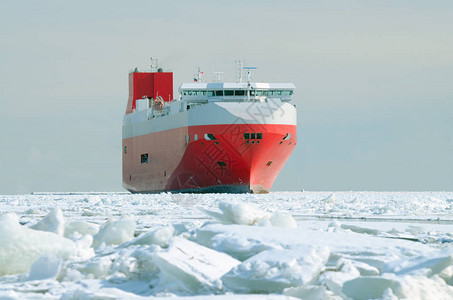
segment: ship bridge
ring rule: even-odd
[[[184,83],[179,87],[180,99],[183,101],[190,103],[226,102],[242,102],[249,101],[264,102],[268,100],[268,98],[278,98],[283,102],[289,102],[294,92],[295,88],[294,84],[290,83]]]

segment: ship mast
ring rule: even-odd
[[[202,82],[202,77],[204,73],[205,72],[201,72],[201,70],[199,66],[197,68],[197,74],[194,75],[194,81],[199,83]]]
[[[243,79],[243,69],[245,62],[246,61],[240,60],[236,60],[237,70],[237,79],[239,83],[242,83]]]
[[[247,70],[247,99],[248,103],[250,100],[250,96],[251,82],[250,84],[251,78],[251,70],[254,70],[258,68],[254,67],[243,67],[243,69]]]

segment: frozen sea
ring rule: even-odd
[[[170,297],[190,299],[453,299],[453,192],[275,192],[265,195],[243,194],[174,194],[134,195],[127,193],[37,193],[29,195],[0,195],[0,299],[161,299]]]

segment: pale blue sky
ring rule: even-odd
[[[295,151],[274,184],[274,190],[453,190],[453,1],[273,1],[111,1],[3,1],[0,15],[0,124],[2,140],[0,151],[0,193],[28,193],[34,191],[121,191],[121,125],[127,99],[127,72],[137,66],[146,69],[150,56],[157,57],[162,66],[173,71],[175,87],[184,82],[190,82],[196,66],[200,66],[210,78],[213,71],[224,71],[226,79],[234,79],[234,60],[243,59],[258,68],[254,78],[260,81],[291,81],[298,87],[293,101],[297,104],[299,141]]]

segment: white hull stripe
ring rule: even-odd
[[[125,115],[123,122],[123,139],[184,127],[206,125],[241,124],[258,124],[297,125],[297,113],[295,107],[289,103],[271,102],[262,103],[250,102],[241,103],[233,102],[234,103],[222,102],[210,103],[195,107],[187,111],[162,117],[148,119],[148,112],[145,110]]]

